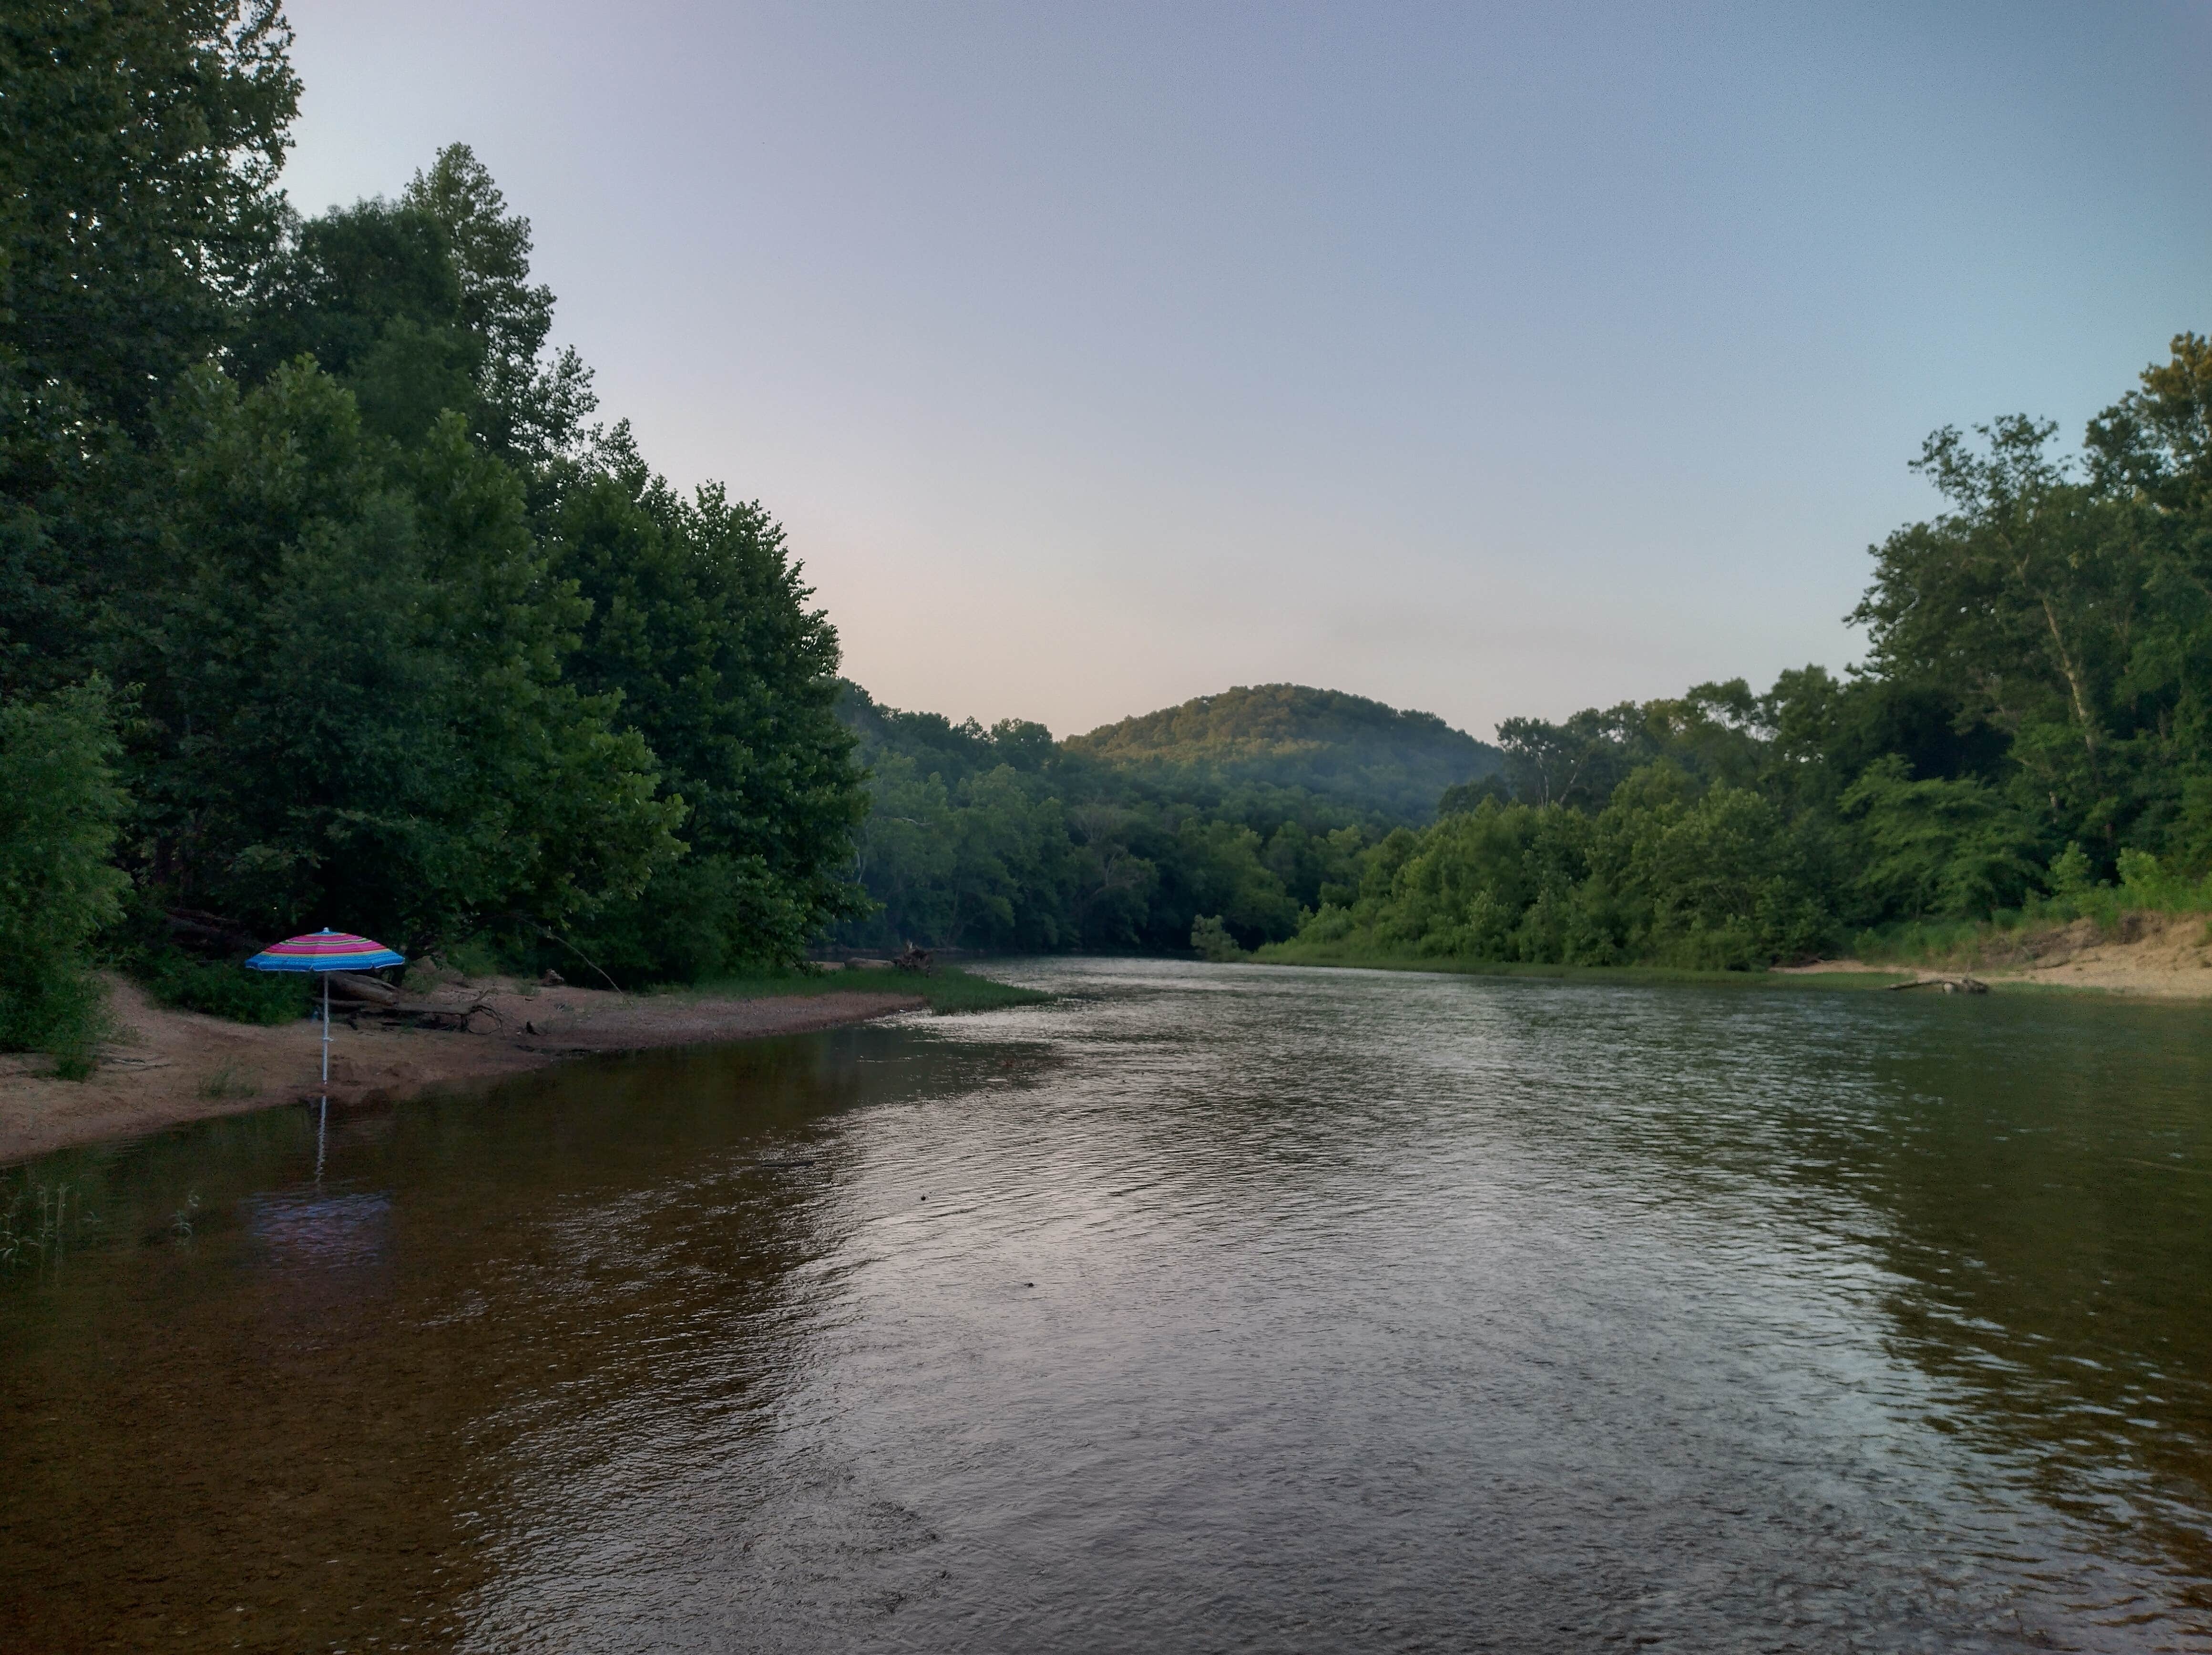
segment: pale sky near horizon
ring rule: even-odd
[[[889,704],[983,718],[1037,717],[1062,735],[1235,684],[1293,680],[1432,711],[1486,738],[1498,718],[1676,693],[1692,682],[1852,659],[1868,544],[1936,504],[1905,466],[1929,428],[2024,410],[2058,420],[2068,440],[2181,330],[2211,330],[2212,218],[2204,209],[2212,15],[2203,5],[1289,5],[574,4],[572,0],[289,0],[306,96],[286,182],[302,211],[397,190],[445,142],[470,142],[536,231],[536,271],[560,296],[555,333],[595,368],[604,417],[629,417],[649,460],[682,486],[718,478],[777,515],[845,641],[847,673]]]

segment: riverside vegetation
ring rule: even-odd
[[[0,44],[0,1047],[44,1049],[82,1074],[100,1030],[95,963],[121,964],[172,1001],[252,1019],[294,1015],[293,985],[241,985],[234,962],[265,938],[330,920],[425,950],[532,970],[579,961],[630,984],[694,982],[798,967],[811,946],[1175,949],[1310,960],[1408,958],[1738,968],[2016,914],[2212,906],[2212,344],[2187,334],[2063,457],[2032,419],[1936,434],[1919,461],[1947,508],[1875,547],[1862,670],[1788,671],[1763,695],[1738,681],[1551,722],[1515,718],[1486,745],[1427,715],[1294,685],[1233,690],[1065,741],[1018,719],[986,727],[883,706],[839,676],[838,640],[771,515],[715,485],[682,494],[653,473],[624,423],[599,424],[588,368],[551,343],[553,295],[530,278],[531,231],[465,146],[443,149],[397,195],[301,218],[277,186],[300,89],[275,0],[32,0]]]
[[[289,986],[242,987],[229,964],[267,936],[340,921],[419,952],[473,945],[519,967],[580,953],[634,979],[695,979],[796,961],[823,926],[866,904],[848,870],[865,795],[835,708],[837,641],[768,513],[712,486],[683,495],[653,474],[623,425],[596,425],[589,371],[549,343],[553,295],[529,278],[530,230],[465,146],[443,150],[398,196],[301,218],[276,186],[300,89],[274,0],[127,0],[98,8],[33,0],[0,36],[0,1045],[48,1048],[81,1073],[99,1026],[90,965],[103,953],[170,997],[232,1015],[283,1015],[298,1008]]]
[[[1005,946],[1190,945],[1206,956],[1327,963],[1402,960],[1741,971],[1842,950],[1920,959],[2021,925],[2212,910],[2212,343],[2187,334],[2090,427],[2079,458],[2056,453],[2053,426],[2020,416],[1930,436],[1917,462],[1947,508],[1874,547],[1874,581],[1852,617],[1869,636],[1867,661],[1841,678],[1816,665],[1784,672],[1763,694],[1740,681],[1699,685],[1681,696],[1500,724],[1498,744],[1447,755],[1462,776],[1417,806],[1387,709],[1279,686],[1230,693],[1056,745],[1038,725],[963,726],[848,700],[876,770],[860,872],[881,906],[872,923]]]
[[[465,146],[447,148],[394,197],[299,216],[277,186],[300,89],[274,0],[126,0],[95,9],[53,2],[20,8],[0,40],[0,1046],[45,1048],[82,1074],[100,1031],[94,964],[122,965],[168,1001],[250,1021],[296,1015],[299,985],[252,979],[234,964],[266,938],[327,921],[479,964],[604,974],[628,984],[696,983],[797,967],[816,941],[1030,947],[1178,943],[1201,908],[1281,930],[1363,837],[1392,821],[1350,781],[1411,809],[1481,759],[1481,746],[1430,717],[1300,691],[1301,716],[1389,737],[1342,776],[1287,784],[1264,763],[1175,765],[1175,776],[1079,789],[1071,751],[1027,725],[988,731],[879,709],[838,679],[838,641],[770,515],[716,485],[681,494],[653,473],[623,424],[598,425],[589,370],[551,343],[552,294],[530,277],[531,231]],[[952,815],[961,828],[945,846],[914,841],[910,828]]]
[[[1334,887],[1274,958],[1452,957],[1480,961],[1750,968],[1857,943],[1867,953],[1923,954],[1991,925],[2212,908],[2212,343],[2187,334],[2090,427],[2080,459],[2052,452],[2053,426],[2020,416],[1932,435],[1915,465],[1939,488],[1948,509],[1874,548],[1875,579],[1852,618],[1869,636],[1867,664],[1840,681],[1816,666],[1784,673],[1763,696],[1740,682],[1699,687],[1680,699],[1584,712],[1560,724],[1517,718],[1500,726],[1504,777],[1445,797],[1441,819],[1424,831],[1395,830],[1364,857],[1358,883]]]

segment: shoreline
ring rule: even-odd
[[[442,1085],[529,1072],[576,1057],[736,1041],[817,1031],[924,1008],[926,997],[912,991],[840,986],[753,997],[679,994],[640,996],[570,986],[547,988],[503,981],[442,986],[429,997],[459,1008],[481,1001],[498,1015],[491,1031],[468,1033],[332,1021],[329,1097],[333,1104],[395,1100]],[[133,982],[107,975],[112,1034],[91,1077],[79,1082],[57,1078],[43,1054],[0,1055],[0,1167],[17,1165],[64,1149],[139,1137],[193,1122],[320,1098],[320,1025],[307,1019],[274,1026],[240,1023],[156,1004]]]
[[[1281,944],[1268,945],[1252,956],[1256,963],[1310,967],[1395,970],[1597,984],[1673,984],[1868,991],[1972,975],[1997,992],[2053,992],[2175,1004],[2212,1002],[2212,930],[2204,915],[2130,914],[2115,936],[2102,935],[2090,921],[1986,937],[1950,958],[1913,962],[1838,959],[1757,971],[1729,972],[1647,966],[1571,966],[1412,956],[1376,957],[1319,948],[1292,950]]]

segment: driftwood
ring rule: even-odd
[[[906,950],[893,960],[892,964],[897,970],[927,975],[934,974],[930,951],[909,945]]]
[[[258,952],[263,945],[261,939],[241,922],[205,911],[179,907],[166,910],[166,921],[173,937],[182,944],[214,955],[233,955]]]
[[[489,1003],[480,1000],[467,1004],[396,999],[389,1003],[357,1003],[348,1006],[345,1014],[350,1026],[357,1028],[363,1015],[379,1016],[384,1024],[473,1033],[475,1019],[488,1018],[495,1027],[504,1027],[504,1016]]]
[[[356,973],[332,973],[327,975],[333,1000],[366,1003],[381,1007],[392,1007],[399,1004],[404,997],[399,989],[379,979]]]
[[[1939,988],[1943,993],[1988,994],[1990,991],[1987,983],[1966,975],[1956,977],[1930,977],[1889,985],[1890,992],[1923,988]]]

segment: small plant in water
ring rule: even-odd
[[[0,1194],[0,1269],[13,1268],[59,1256],[68,1228],[82,1230],[89,1221],[80,1192],[66,1183],[51,1185],[25,1180]]]
[[[198,1088],[200,1097],[211,1100],[221,1100],[246,1098],[257,1095],[260,1089],[258,1076],[239,1070],[234,1064],[225,1064],[202,1080]]]

